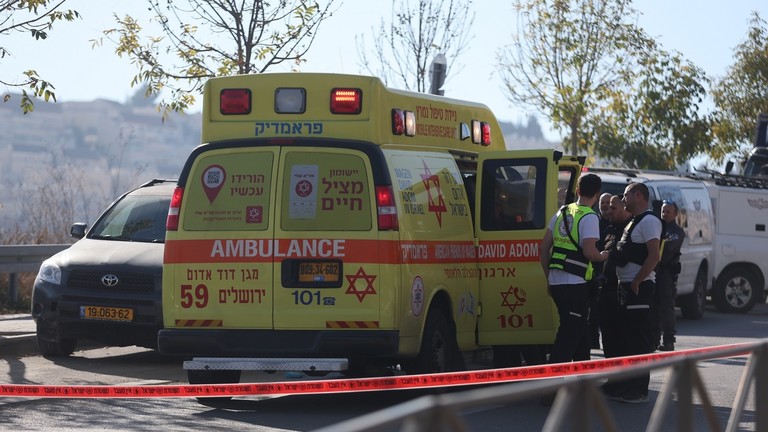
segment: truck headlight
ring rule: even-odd
[[[61,283],[61,270],[59,266],[50,261],[46,261],[42,263],[42,264],[38,273],[37,278],[42,280],[53,284],[60,285]]]

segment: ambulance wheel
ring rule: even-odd
[[[406,371],[417,374],[436,373],[460,370],[464,369],[463,357],[458,348],[455,329],[449,322],[442,311],[438,309],[431,309],[428,314],[419,354]]]
[[[706,271],[704,267],[700,267],[697,274],[694,284],[693,292],[685,296],[681,296],[680,303],[681,313],[684,319],[698,320],[703,317],[705,305],[707,280],[706,279]]]
[[[758,278],[752,272],[745,268],[734,267],[723,272],[717,280],[712,296],[713,303],[719,311],[727,313],[747,313],[754,307],[761,295],[759,288]]]
[[[215,371],[205,370],[187,370],[189,384],[195,385],[216,384],[239,383],[241,374],[240,370],[219,370]],[[222,397],[201,397],[197,398],[198,402],[204,405],[211,406],[215,406],[220,403],[229,401],[233,398],[230,396]]]

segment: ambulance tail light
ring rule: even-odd
[[[252,104],[251,91],[248,89],[223,89],[220,93],[220,113],[224,115],[239,115],[250,114]]]
[[[415,112],[398,109],[392,109],[392,133],[395,135],[415,136],[416,130]]]
[[[491,127],[489,123],[476,120],[472,120],[471,124],[472,134],[472,142],[476,144],[480,144],[484,146],[487,146],[491,144]]]
[[[166,229],[169,231],[177,231],[179,223],[179,213],[183,196],[184,188],[182,187],[175,187],[171,200],[168,213],[166,225]]]
[[[375,190],[376,194],[378,221],[378,226],[379,230],[398,230],[399,227],[398,222],[397,212],[394,199],[394,194],[391,186],[376,186]]]
[[[334,114],[359,114],[362,110],[362,90],[355,88],[335,88],[331,90],[330,112]]]

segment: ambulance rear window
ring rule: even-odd
[[[483,169],[483,190],[493,191],[483,195],[481,204],[484,211],[481,223],[482,229],[487,231],[502,230],[517,230],[540,229],[545,226],[545,202],[544,198],[546,191],[546,161],[542,159],[515,159],[515,165],[510,165],[504,160],[490,160],[485,162]]]
[[[312,152],[300,150],[290,151],[285,158],[281,202],[281,228],[286,231],[367,231],[373,229],[373,221],[371,205],[371,188],[368,181],[368,172],[364,159],[360,155],[333,151],[319,151],[315,148]]]
[[[234,150],[213,151],[205,153],[198,159],[191,172],[185,188],[183,204],[183,225],[185,230],[194,231],[239,231],[252,230],[259,231],[268,229],[270,195],[274,154],[272,149],[249,149],[248,151]]]

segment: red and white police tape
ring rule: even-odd
[[[663,352],[643,355],[576,362],[498,369],[479,370],[436,374],[367,378],[258,383],[187,385],[138,385],[134,386],[110,385],[91,386],[79,385],[42,385],[0,384],[0,397],[63,398],[167,398],[253,396],[362,392],[382,390],[417,389],[440,387],[491,384],[578,375],[601,372],[660,360],[672,357],[729,350],[749,344],[734,344],[725,346],[701,348],[672,352]],[[744,355],[751,352],[745,348]]]

